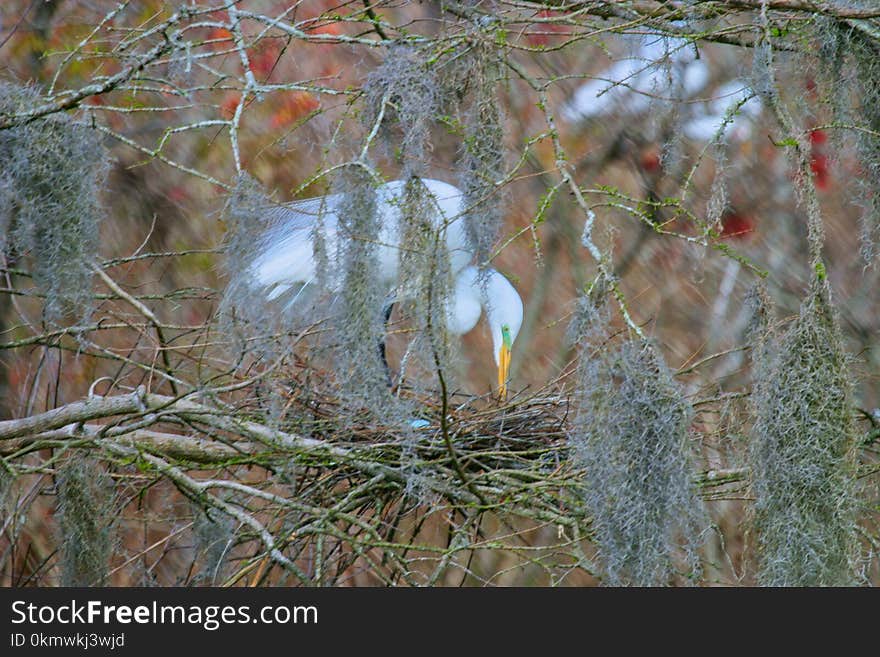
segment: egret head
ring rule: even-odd
[[[476,325],[483,310],[485,310],[493,341],[493,354],[498,373],[499,396],[505,398],[509,377],[512,347],[521,327],[523,319],[523,303],[517,291],[504,275],[493,269],[487,269],[482,272],[476,267],[470,266],[463,269],[458,275],[447,318],[449,330],[455,334],[463,334],[469,332]]]
[[[493,353],[497,369],[499,397],[505,399],[510,373],[511,353],[512,347],[521,327],[523,319],[523,304],[520,296],[506,277],[494,270],[489,270],[485,300],[487,317],[493,338]]]

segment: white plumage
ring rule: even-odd
[[[690,98],[705,87],[709,79],[709,70],[705,62],[697,58],[695,47],[686,40],[656,35],[647,35],[634,38],[634,52],[614,63],[594,79],[579,86],[572,97],[563,107],[562,113],[566,120],[573,122],[608,116],[635,115],[645,112],[654,100],[667,101]]]
[[[708,141],[714,138],[721,127],[727,112],[733,105],[748,98],[733,118],[725,126],[722,136],[725,140],[744,141],[750,138],[755,121],[762,111],[762,103],[751,91],[748,84],[737,78],[724,83],[705,101],[698,100],[697,95],[707,87],[711,76],[709,66],[698,57],[694,45],[684,39],[650,34],[623,38],[631,44],[632,52],[614,63],[593,79],[581,84],[568,102],[563,105],[562,114],[568,121],[575,122],[609,117],[634,116],[643,114],[650,109],[652,103],[668,104],[676,101],[690,101],[682,106],[682,130],[688,138],[697,141]]]
[[[721,85],[706,102],[696,105],[692,110],[692,117],[683,124],[684,134],[689,138],[698,141],[708,141],[714,138],[720,129],[729,110],[739,103],[743,103],[737,112],[725,126],[722,136],[727,140],[745,141],[751,137],[754,123],[763,111],[763,104],[744,81],[735,78]]]
[[[490,267],[482,271],[472,264],[473,254],[469,248],[463,217],[463,194],[454,186],[437,180],[422,179],[434,206],[430,216],[431,223],[443,236],[455,282],[447,308],[447,327],[452,334],[461,335],[472,330],[485,310],[493,341],[493,357],[499,369],[499,386],[503,394],[508,375],[510,348],[518,333],[523,319],[523,305],[519,295],[506,277]],[[344,282],[341,268],[334,268],[332,264],[340,236],[338,213],[343,199],[340,193],[271,207],[266,209],[267,230],[258,240],[255,257],[246,272],[251,286],[265,295],[266,299],[283,301],[289,306],[296,303],[302,293],[315,283],[318,271],[314,250],[315,231],[319,230],[331,264],[327,276],[327,284],[331,291],[339,291]],[[412,286],[399,279],[400,221],[405,181],[397,180],[380,185],[376,190],[376,206],[380,223],[377,250],[381,280],[392,291],[396,300],[406,299]],[[279,299],[287,293],[292,297],[288,300]]]
[[[338,244],[338,210],[343,199],[341,193],[269,207],[265,214],[270,226],[262,238],[258,249],[259,255],[250,267],[250,273],[256,285],[266,289],[269,300],[275,299],[294,286],[308,285],[314,281],[317,272],[314,254],[313,235],[320,217],[325,248],[328,254],[336,254]],[[458,272],[470,263],[471,258],[461,212],[462,208],[462,194],[456,187],[437,180],[421,179],[435,202],[435,211],[431,216],[435,229],[444,231],[452,270]],[[404,191],[405,181],[396,180],[379,186],[376,191],[377,210],[381,227],[378,237],[378,256],[384,283],[397,284],[400,238],[400,205]],[[328,285],[337,291],[342,283],[341,270],[330,269]]]

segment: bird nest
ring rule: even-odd
[[[318,389],[288,379],[274,389],[282,404],[275,423],[279,430],[328,447],[327,459],[306,463],[326,469],[344,466],[350,456],[362,464],[360,475],[370,474],[369,463],[381,464],[407,495],[416,490],[450,495],[449,502],[503,506],[517,497],[514,493],[519,487],[539,485],[545,491],[556,489],[555,495],[579,485],[579,476],[569,458],[568,427],[570,400],[560,386],[530,394],[517,394],[503,402],[493,396],[453,393],[443,400],[443,392],[410,388],[389,391],[389,405],[398,409],[384,418],[365,408],[351,408],[333,387]],[[559,510],[559,499],[551,504]],[[345,453],[340,462],[334,457]]]
[[[492,397],[451,394],[445,404],[435,392],[410,390],[395,391],[407,408],[419,408],[417,420],[379,421],[368,411],[349,408],[333,389],[307,388],[287,379],[274,385],[275,420],[266,422],[265,395],[254,395],[238,408],[239,420],[227,444],[239,453],[224,462],[237,479],[241,466],[261,466],[266,476],[249,475],[248,490],[235,485],[231,492],[268,536],[262,537],[267,563],[303,582],[341,583],[360,572],[360,582],[426,584],[446,582],[453,572],[465,577],[477,572],[461,560],[483,551],[503,553],[516,562],[546,552],[548,574],[559,566],[589,574],[594,570],[580,543],[590,530],[581,490],[583,475],[569,457],[567,434],[569,400],[562,392],[546,389],[533,395],[516,395],[502,404]],[[305,557],[319,548],[333,554],[333,575],[315,573],[316,566]],[[286,519],[274,533],[267,527],[265,517],[282,514]],[[255,573],[244,568],[236,574],[254,581]],[[524,543],[522,535],[531,531],[541,535]],[[262,565],[257,582],[272,568]]]

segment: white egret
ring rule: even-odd
[[[430,218],[435,230],[441,231],[449,256],[450,266],[455,282],[447,308],[446,318],[448,330],[455,335],[462,335],[474,329],[484,309],[493,339],[493,356],[497,367],[499,394],[504,397],[509,374],[511,348],[523,321],[523,301],[509,280],[495,269],[487,268],[483,271],[472,265],[473,255],[469,248],[463,219],[464,201],[462,192],[452,185],[432,179],[422,179],[434,206]],[[327,254],[335,254],[339,239],[338,214],[344,195],[334,194],[271,207],[266,210],[269,226],[257,245],[257,254],[247,271],[250,284],[263,292],[270,301],[288,293],[292,295],[288,305],[293,304],[306,289],[315,282],[318,274],[314,248],[315,233],[320,232]],[[387,322],[393,302],[409,297],[413,286],[398,280],[398,258],[401,236],[401,209],[406,181],[395,180],[376,187],[376,206],[380,222],[377,247],[380,275],[392,291],[389,304],[383,309]],[[331,291],[339,291],[344,283],[341,268],[333,268],[332,261],[327,275],[327,284]]]
[[[683,131],[688,138],[698,141],[711,141],[724,124],[722,135],[725,139],[743,142],[751,138],[755,123],[763,110],[763,104],[757,95],[752,91],[747,83],[739,79],[733,79],[721,85],[708,100],[693,107],[691,118],[683,123]],[[730,118],[726,115],[739,106]]]
[[[594,79],[580,85],[572,97],[562,108],[562,114],[569,122],[575,122],[625,114],[631,116],[640,114],[648,110],[653,100],[658,98],[662,102],[689,99],[705,87],[709,80],[709,67],[699,58],[693,44],[684,39],[648,34],[624,40],[634,47],[634,52],[618,60]]]
[[[724,123],[722,136],[725,140],[744,142],[751,138],[755,121],[762,112],[762,103],[746,82],[736,78],[722,83],[710,98],[701,101],[696,95],[709,85],[711,71],[706,62],[698,58],[696,48],[686,39],[650,34],[634,36],[625,35],[624,40],[632,50],[595,77],[579,86],[562,109],[563,116],[571,122],[645,114],[653,104],[667,106],[676,101],[689,101],[681,106],[681,124],[683,133],[690,139],[697,141],[711,141]],[[736,105],[740,107],[726,123],[727,112]]]

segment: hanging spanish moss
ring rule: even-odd
[[[44,314],[48,320],[56,322],[69,315],[80,321],[88,316],[92,307],[92,262],[99,247],[99,226],[105,214],[100,198],[107,172],[107,160],[97,132],[62,115],[39,119],[0,133],[0,224],[4,237],[0,237],[0,246],[17,257],[28,256],[35,282],[46,295]],[[25,111],[39,104],[40,97],[36,89],[0,82],[0,113],[12,114]]]
[[[689,91],[686,87],[685,68],[692,58],[698,55],[696,43],[683,39],[671,39],[652,34],[645,37],[649,42],[659,42],[662,49],[662,57],[650,65],[656,68],[661,76],[657,78],[663,82],[649,92],[658,96],[650,101],[650,115],[663,140],[661,147],[661,162],[665,171],[674,174],[681,166],[684,155],[684,150],[682,140],[684,133],[682,108],[689,99]],[[679,28],[685,30],[689,29],[685,22],[681,22]],[[659,98],[671,98],[673,102],[664,101]]]
[[[217,585],[222,583],[235,537],[235,521],[228,516],[193,506],[193,525],[194,547],[195,556],[199,564],[198,570],[193,579],[193,583],[203,583],[207,585]]]
[[[780,339],[770,346],[769,331],[758,341],[752,398],[756,416],[749,453],[755,502],[753,527],[759,584],[789,586],[854,584],[857,546],[855,528],[855,455],[848,361],[833,304],[823,257],[824,225],[811,166],[809,145],[776,92],[764,92],[783,132],[794,147],[790,149],[798,201],[806,217],[812,283],[798,317]],[[768,85],[776,89],[769,35],[764,36],[760,50],[766,54]]]
[[[15,475],[0,464],[0,511],[8,517],[9,509],[9,504],[15,482]]]
[[[759,279],[748,291],[744,300],[744,304],[749,320],[744,332],[745,341],[751,348],[751,361],[755,371],[770,359],[770,354],[772,350],[771,331],[771,319],[773,307],[764,279]]]
[[[864,175],[860,177],[860,203],[862,210],[860,221],[860,233],[863,257],[868,264],[873,264],[880,253],[880,47],[861,36],[853,37],[851,51],[857,65],[857,78],[858,106],[864,125],[869,131],[859,131],[856,138]]]
[[[224,208],[224,219],[227,224],[223,247],[224,251],[224,268],[229,279],[224,299],[223,310],[236,310],[243,313],[253,307],[246,302],[251,298],[252,287],[250,280],[238,273],[248,270],[253,260],[258,254],[258,246],[266,229],[264,214],[270,203],[260,183],[247,174],[242,174],[237,180]]]
[[[451,273],[448,251],[445,247],[446,225],[435,220],[438,213],[437,201],[418,177],[427,171],[427,154],[431,151],[430,130],[448,97],[441,80],[436,73],[438,66],[428,64],[425,53],[413,48],[396,47],[391,50],[380,67],[370,74],[365,85],[366,122],[374,121],[379,110],[384,105],[385,139],[394,141],[402,165],[402,178],[407,181],[397,202],[399,206],[398,228],[402,246],[398,255],[402,297],[406,298],[414,324],[411,342],[406,354],[429,353],[428,367],[442,378],[450,360],[446,316],[451,284]],[[402,134],[402,139],[394,140],[394,134]],[[406,356],[402,365],[410,360]]]
[[[385,339],[385,329],[381,309],[388,291],[383,288],[378,251],[379,245],[380,218],[377,207],[377,193],[374,179],[365,167],[353,165],[343,169],[335,181],[340,197],[337,216],[339,236],[335,264],[341,271],[341,284],[337,302],[339,306],[335,315],[336,371],[348,399],[363,405],[381,416],[389,409],[388,376],[377,345]]]
[[[401,203],[401,243],[407,245],[400,253],[400,279],[405,282],[403,293],[410,301],[415,328],[416,340],[425,340],[429,357],[429,367],[440,377],[447,377],[454,354],[447,326],[447,316],[449,309],[452,281],[449,253],[445,246],[445,231],[442,224],[438,225],[431,218],[437,214],[436,200],[418,178],[411,178],[407,182]]]
[[[753,490],[755,498],[754,523],[759,582],[763,585],[790,586],[850,585],[856,582],[855,470],[854,431],[850,408],[851,386],[847,369],[848,363],[826,280],[817,280],[793,324],[781,338],[769,363],[757,369],[753,394],[756,417],[750,451]]]
[[[856,204],[860,207],[860,232],[861,252],[866,264],[872,265],[880,254],[880,49],[877,45],[874,31],[864,32],[865,21],[851,21],[844,23],[823,16],[815,20],[818,42],[822,44],[819,54],[821,69],[834,115],[835,122],[842,126],[858,126],[848,134],[855,142],[862,170],[856,180],[857,192]],[[850,69],[854,71],[850,76],[844,73]]]
[[[423,53],[411,47],[397,46],[390,49],[383,63],[367,77],[364,87],[365,103],[364,123],[369,126],[378,119],[379,112],[384,110],[385,139],[395,145],[398,158],[402,164],[402,178],[421,175],[426,171],[428,159],[427,154],[430,150],[430,129],[436,118],[441,100],[442,92],[435,74],[436,67],[428,65]],[[397,133],[392,126],[399,128],[400,140],[393,136]]]
[[[849,54],[846,30],[835,20],[829,17],[815,17],[816,40],[819,45],[818,56],[818,80],[825,89],[823,100],[829,104],[834,118],[839,121],[847,122],[853,118],[850,89],[853,81],[845,66]]]
[[[700,565],[696,553],[705,514],[692,486],[688,436],[692,411],[654,345],[641,339],[625,339],[615,346],[608,337],[606,312],[585,303],[581,321],[580,350],[576,396],[578,411],[570,437],[575,457],[585,469],[585,495],[593,520],[593,531],[605,569],[606,584],[646,586],[668,584],[678,571],[688,579],[699,578]]]
[[[477,263],[482,264],[489,261],[503,223],[504,203],[498,184],[504,174],[503,115],[497,93],[500,76],[498,64],[489,52],[476,45],[471,54],[470,85],[473,90],[470,105],[465,113],[462,150],[459,166],[460,186],[464,194],[464,206],[466,210],[464,218],[468,239]]]
[[[248,363],[243,354],[254,353],[270,363],[292,347],[292,338],[302,326],[294,321],[291,313],[270,306],[266,299],[267,289],[256,290],[251,268],[270,239],[279,206],[268,197],[260,183],[245,173],[239,177],[225,205],[223,215],[227,225],[224,243],[224,268],[229,280],[219,310],[222,332],[233,340],[233,346],[242,364]]]
[[[715,172],[706,209],[706,223],[708,229],[717,231],[721,229],[723,215],[728,208],[728,193],[726,181],[727,165],[727,158],[724,145],[716,142],[713,146],[715,153]]]
[[[115,521],[115,490],[111,479],[98,462],[86,455],[76,455],[69,459],[60,470],[57,481],[59,523],[61,543],[60,558],[61,586],[106,586],[109,573],[109,565],[113,548]]]

